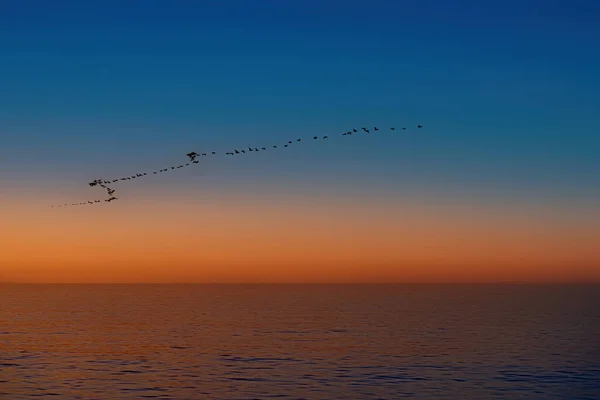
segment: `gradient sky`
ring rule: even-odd
[[[393,0],[349,1],[27,1],[1,1],[0,7],[0,279],[33,282],[218,282],[475,281],[600,281],[600,115],[600,3],[594,0],[558,1]],[[233,147],[274,145],[300,136],[337,135],[355,126],[425,126],[424,130],[306,144],[283,151],[205,160],[195,168],[114,186],[121,200],[88,207],[53,209],[49,205],[103,198],[103,191],[86,186],[94,177],[112,178],[180,163],[188,151],[228,151]]]

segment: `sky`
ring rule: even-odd
[[[593,1],[372,0],[368,1],[102,1],[1,1],[0,7],[0,281],[41,282],[541,282],[600,281],[600,136],[600,25],[600,3]],[[218,151],[285,143],[301,136],[305,141],[287,149],[234,157],[200,158],[200,163],[171,173],[115,184],[118,202],[51,209],[51,205],[107,198],[101,189],[87,186],[92,179],[126,176],[182,163],[188,151]],[[409,127],[405,130],[341,138],[340,133],[361,126]],[[313,135],[330,135],[330,141],[310,141]]]

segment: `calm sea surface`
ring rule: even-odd
[[[600,399],[600,286],[458,285],[37,285],[0,285],[0,398],[12,400],[48,396],[60,399],[129,399],[152,398],[177,399],[403,399]]]

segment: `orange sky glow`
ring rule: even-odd
[[[417,198],[396,198],[384,200],[374,198],[288,197],[199,194],[193,197],[179,195],[123,200],[116,206],[106,205],[75,208],[53,209],[13,198],[2,212],[3,226],[0,232],[0,279],[23,282],[124,282],[221,282],[225,283],[262,282],[503,282],[510,281],[543,282],[600,281],[600,219],[598,214],[583,210],[572,212],[511,205],[477,206],[465,204],[434,204]]]

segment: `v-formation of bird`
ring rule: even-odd
[[[119,199],[114,196],[115,190],[107,186],[110,184],[144,177],[150,175],[155,175],[166,172],[187,167],[193,164],[198,164],[199,160],[196,158],[211,156],[220,154],[214,151],[199,153],[193,151],[186,154],[189,159],[187,163],[179,165],[167,167],[156,171],[140,173],[130,176],[123,177],[110,180],[98,179],[89,182],[89,187],[99,186],[107,191],[108,198],[103,200],[93,200],[76,203],[70,203],[53,206],[51,207],[56,207],[77,206],[91,204],[96,204],[104,202],[111,202]],[[288,148],[295,141],[290,140],[281,146],[275,145],[268,147],[260,147],[237,148],[227,152],[221,153],[225,155],[232,156],[253,152],[266,151],[270,148],[275,149],[282,147]],[[360,130],[355,128],[349,131],[342,133],[341,136],[349,136],[363,132],[368,135],[372,132],[377,132],[382,130],[374,126],[372,129],[361,127]],[[313,136],[312,140],[327,140],[329,136]],[[296,143],[301,142],[303,138],[296,138]],[[395,131],[396,127],[390,127],[389,131]],[[417,126],[418,129],[423,128],[422,124]],[[400,129],[406,131],[406,126]]]

